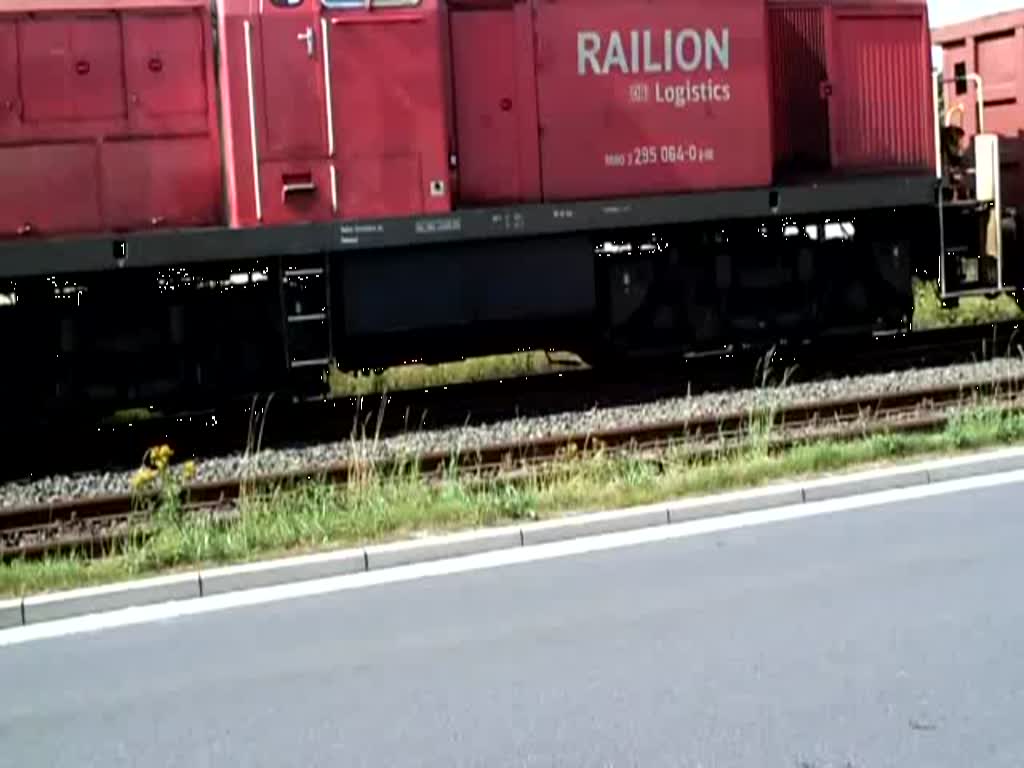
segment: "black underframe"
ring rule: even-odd
[[[654,197],[459,210],[446,215],[235,229],[225,227],[51,239],[23,239],[0,242],[0,279],[244,260],[273,256],[294,256],[347,252],[582,232],[598,232],[718,221],[814,215],[833,216],[849,212],[935,205],[940,183],[934,176],[918,175],[837,180],[818,184]]]

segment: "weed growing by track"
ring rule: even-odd
[[[543,351],[530,351],[511,354],[488,356],[435,365],[411,364],[387,369],[381,372],[355,374],[332,369],[329,380],[332,394],[336,396],[356,396],[461,383],[467,383],[544,374],[562,370],[579,369],[583,364],[579,358],[569,353],[550,353]]]
[[[610,453],[599,446],[587,452],[570,446],[558,462],[541,470],[527,468],[507,477],[483,478],[449,470],[427,482],[410,465],[383,476],[368,469],[342,488],[315,481],[264,496],[245,497],[233,514],[180,515],[180,496],[176,484],[160,494],[153,535],[132,537],[108,558],[92,561],[80,556],[53,557],[43,561],[17,561],[0,567],[0,596],[108,582],[199,565],[239,562],[265,557],[404,538],[437,532],[556,517],[567,514],[759,485],[775,480],[856,468],[876,463],[1024,442],[1024,413],[1007,412],[982,404],[961,410],[942,431],[928,434],[890,433],[843,441],[816,441],[781,450],[772,447],[770,430],[761,425],[746,441],[697,458],[683,446],[650,453]],[[165,465],[163,477],[173,484],[177,476]]]
[[[979,325],[1016,320],[1024,320],[1024,315],[1011,296],[1002,295],[992,300],[982,297],[963,298],[956,309],[943,309],[938,298],[936,283],[914,280],[915,310],[913,320],[914,330],[926,330],[946,327]]]

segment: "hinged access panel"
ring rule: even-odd
[[[29,122],[70,122],[116,118],[124,115],[126,107],[122,62],[122,44],[119,20],[112,14],[100,16],[73,16],[63,15],[28,17],[19,21],[19,43],[21,90],[24,101],[24,119]]]
[[[263,85],[260,93],[266,130],[264,156],[270,159],[293,160],[299,157],[324,158],[329,154],[325,104],[324,49],[321,38],[321,26],[315,3],[308,0],[305,8],[282,8],[266,3],[260,20],[261,62]]]
[[[328,78],[334,147],[331,164],[337,181],[338,217],[343,218],[372,218],[449,212],[451,208],[450,132],[446,107],[446,60],[442,47],[441,8],[439,0],[376,0],[359,4],[318,0],[323,6],[322,16],[329,53]]]
[[[934,168],[933,120],[929,110],[932,100],[929,95],[930,75],[928,32],[924,8],[914,5],[896,5],[864,10],[839,6],[832,9],[827,27],[829,124],[833,168],[841,169],[866,169],[877,170],[919,168],[925,171]]]
[[[769,24],[772,46],[773,102],[773,136],[775,147],[775,167],[777,172],[796,175],[816,173],[829,168],[832,162],[829,129],[828,100],[832,92],[828,79],[825,33],[826,8],[821,7],[783,6],[770,9]]]
[[[540,198],[540,169],[532,13],[528,3],[462,0],[450,6],[450,25],[453,89],[456,120],[456,150],[460,201],[467,203],[503,203],[532,201]]]
[[[930,172],[935,169],[934,124],[930,112],[930,53],[925,2],[875,0],[856,4],[834,0],[769,0],[773,85],[775,167],[785,180],[819,175],[830,170],[841,174],[915,171]]]
[[[200,131],[206,126],[209,98],[206,76],[206,49],[214,43],[207,39],[202,17],[198,11],[189,12],[183,10],[173,13],[126,14],[123,19],[126,85],[128,96],[129,118],[136,130],[173,131]]]

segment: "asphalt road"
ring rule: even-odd
[[[847,768],[1024,766],[1024,484],[578,556],[362,589],[0,648],[0,766],[303,766],[402,768],[406,766],[633,766]]]

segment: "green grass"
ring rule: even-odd
[[[984,297],[971,297],[962,299],[957,308],[943,309],[938,298],[937,287],[934,282],[925,282],[914,280],[915,307],[913,326],[915,330],[924,330],[947,327],[986,324],[1011,320],[1024,319],[1024,315],[1012,297],[1005,294],[991,300]]]
[[[332,368],[329,379],[332,394],[336,396],[354,396],[462,383],[468,383],[543,374],[563,370],[576,370],[582,366],[580,358],[568,353],[550,353],[541,350],[472,358],[454,362],[431,365],[413,364],[389,368],[379,373],[351,373]]]
[[[472,480],[454,472],[432,484],[407,470],[384,477],[368,474],[346,488],[313,482],[266,497],[243,499],[237,519],[227,522],[182,515],[170,504],[157,514],[157,532],[152,538],[130,542],[108,558],[92,561],[80,556],[61,556],[42,561],[19,560],[0,567],[0,595],[16,595],[109,582],[202,565],[242,562],[253,559],[405,538],[415,535],[557,517],[564,514],[645,503],[703,493],[756,486],[784,478],[794,478],[900,460],[1024,442],[1024,415],[976,407],[965,410],[941,431],[931,434],[888,434],[842,442],[828,441],[809,443],[779,452],[768,450],[764,432],[714,458],[697,461],[680,449],[649,458],[620,454],[568,454],[552,469],[511,479]]]
[[[157,417],[161,415],[159,412],[155,412],[147,408],[129,408],[116,411],[105,417],[100,419],[100,423],[104,425],[131,424],[149,420]]]

